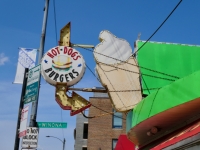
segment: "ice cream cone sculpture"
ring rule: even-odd
[[[100,33],[99,37],[101,42],[95,48],[93,54],[94,52],[94,57],[97,65],[96,66],[96,71],[99,77],[103,87],[107,89],[110,98],[112,103],[115,110],[120,112],[124,112],[128,111],[134,107],[137,103],[141,101],[142,97],[141,90],[139,75],[139,70],[136,59],[132,56],[132,50],[129,44],[126,40],[118,38],[108,31],[106,30],[105,30],[101,32]]]

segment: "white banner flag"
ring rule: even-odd
[[[19,56],[18,61],[16,74],[15,79],[13,83],[17,83],[22,84],[23,82],[23,80],[25,68],[31,68],[35,66],[36,56],[37,53],[37,49],[30,49],[24,48],[20,48],[19,52]]]

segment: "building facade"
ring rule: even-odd
[[[119,136],[121,134],[126,133],[126,123],[125,116],[121,113],[114,112],[109,98],[107,97],[102,97],[98,96],[100,97],[90,97],[90,102],[95,106],[91,106],[89,110],[89,117],[93,117],[95,116],[97,117],[88,120],[88,140],[87,142],[88,150],[114,150],[116,144]],[[113,114],[115,115],[108,114],[111,112],[115,113]],[[95,108],[97,107],[102,109],[102,110]]]
[[[82,117],[84,116],[80,113],[76,115],[76,129],[74,129],[74,137],[75,141],[74,150],[87,150],[87,131],[84,127],[86,126],[84,125],[88,125],[88,119],[84,117]]]
[[[93,97],[89,99],[92,104],[93,105],[89,108],[88,115],[86,112],[86,114],[89,118],[90,119],[85,118],[82,114],[77,114],[76,126],[75,135],[75,150],[114,150],[116,144],[119,136],[126,133],[126,119],[125,121],[126,116],[124,114],[117,112],[114,111],[109,98],[107,94],[103,93],[94,93]]]

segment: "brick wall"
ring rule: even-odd
[[[112,150],[112,139],[118,139],[119,135],[121,134],[125,134],[126,132],[126,120],[123,120],[123,124],[122,129],[113,129],[112,126],[112,115],[104,115],[104,116],[91,119],[88,119],[88,138],[87,142],[88,150],[99,150],[100,147],[101,149],[102,150]],[[112,107],[109,98],[99,97],[92,97],[94,98],[90,98],[90,102],[94,105],[108,112],[112,112]],[[99,115],[106,114],[106,112],[100,110],[92,106],[91,106],[89,110],[89,115],[90,117]],[[125,118],[125,115],[123,115],[123,118]]]

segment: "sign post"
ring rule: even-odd
[[[22,108],[21,115],[21,120],[20,127],[19,138],[25,136],[26,134],[27,124],[28,114],[29,106],[26,106],[23,110]]]
[[[20,101],[18,112],[18,117],[16,129],[15,139],[14,150],[18,150],[20,141],[19,134],[18,136],[19,132],[20,124],[21,120],[20,122],[21,116],[21,109],[22,111],[24,104],[23,105],[24,98],[23,100],[25,93],[26,86],[27,80],[28,69],[29,70],[28,68],[25,68],[25,71],[24,76],[22,89]]]
[[[39,129],[35,127],[27,127],[27,131],[25,132],[27,132],[26,136],[23,137],[22,144],[22,148],[29,148],[29,149],[33,148],[37,148],[38,141],[38,137]]]
[[[24,103],[25,104],[32,102],[36,100],[38,96],[39,81],[40,73],[40,65],[36,66],[30,69],[28,76],[27,84],[26,89]]]

